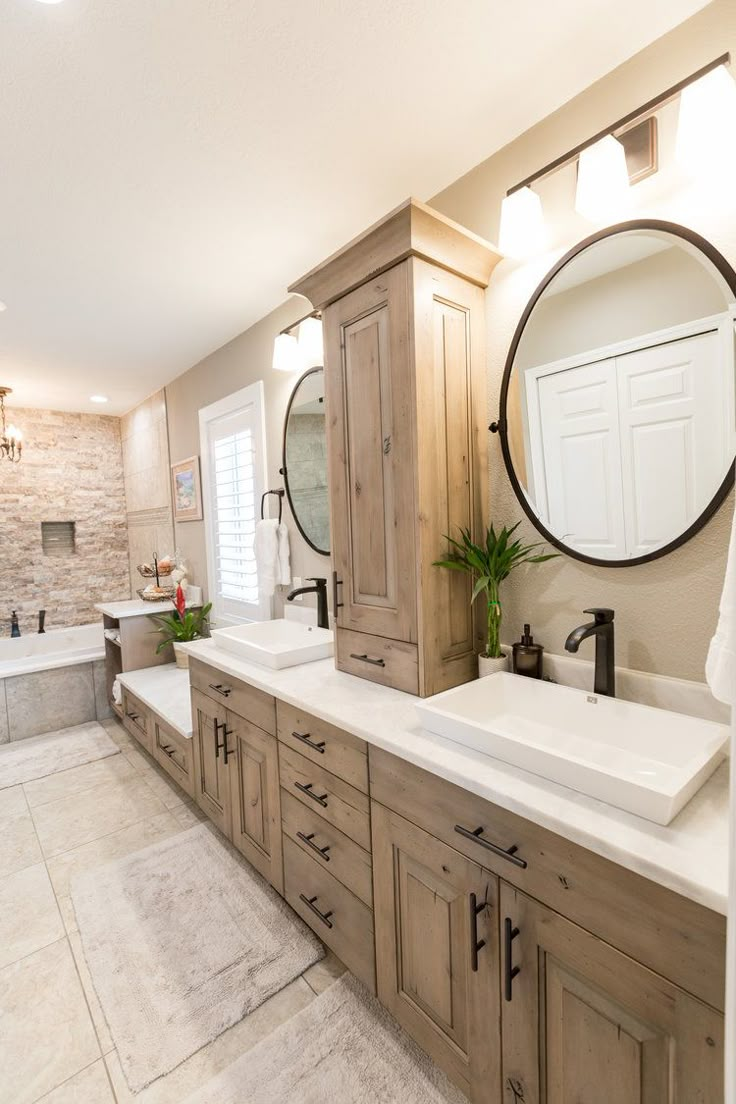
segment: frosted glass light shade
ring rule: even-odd
[[[318,318],[308,317],[301,322],[298,333],[298,344],[304,370],[316,367],[324,366],[323,331],[322,323]]]
[[[300,370],[302,366],[302,361],[297,338],[290,334],[279,334],[275,339],[272,366],[275,371],[294,372]]]
[[[593,222],[606,222],[616,218],[626,211],[630,202],[630,185],[624,147],[614,136],[608,135],[599,141],[581,152],[579,158],[575,208],[578,213]]]
[[[736,131],[736,83],[724,66],[719,66],[686,88],[681,92],[676,148],[676,159],[681,168],[691,175],[736,164],[736,146],[733,136]]]
[[[504,198],[502,204],[499,237],[499,248],[502,254],[518,259],[523,259],[538,251],[544,246],[546,235],[543,213],[540,196],[528,186],[516,191]]]

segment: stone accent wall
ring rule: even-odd
[[[20,409],[11,406],[7,413],[24,434],[23,457],[19,465],[0,460],[0,548],[0,635],[9,636],[11,610],[17,610],[23,634],[36,632],[38,609],[47,609],[46,629],[93,623],[101,618],[94,608],[95,602],[130,598],[128,548],[123,477],[120,421],[117,417]],[[41,539],[41,521],[75,521],[76,549],[72,555],[43,554]]]

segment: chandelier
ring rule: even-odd
[[[16,463],[20,461],[22,452],[22,432],[12,424],[7,425],[4,401],[6,395],[11,394],[11,388],[0,387],[0,457]]]

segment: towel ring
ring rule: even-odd
[[[262,495],[261,502],[261,519],[265,519],[264,509],[265,505],[265,501],[268,495],[277,495],[279,503],[278,522],[281,523],[282,519],[283,499],[285,492],[283,488],[276,489],[268,490]]]

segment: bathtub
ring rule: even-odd
[[[0,743],[22,739],[109,717],[110,709],[107,699],[103,626],[99,623],[65,629],[51,630],[44,634],[30,634],[17,638],[0,638]]]
[[[50,630],[43,634],[30,634],[15,638],[0,638],[0,678],[4,678],[103,659],[105,653],[102,623],[62,629]]]

